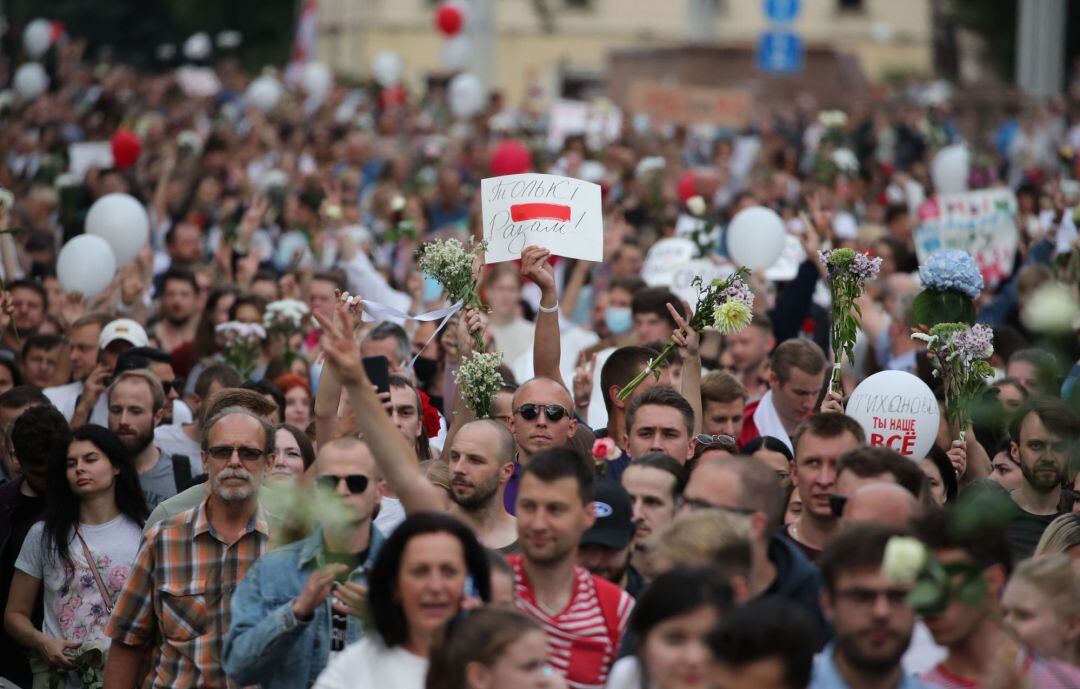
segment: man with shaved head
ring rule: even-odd
[[[513,473],[505,491],[504,508],[513,513],[520,477],[520,467],[526,464],[532,455],[543,450],[568,445],[578,429],[578,422],[573,416],[573,404],[571,395],[564,385],[550,378],[536,377],[521,385],[514,395],[512,405],[512,428],[518,451]]]
[[[876,482],[860,486],[848,498],[844,507],[841,525],[863,522],[874,522],[899,527],[907,527],[910,522],[919,512],[919,502],[907,489],[896,483]]]

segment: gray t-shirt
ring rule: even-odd
[[[204,470],[201,459],[201,449],[199,443],[190,439],[179,424],[159,425],[155,430],[153,442],[161,451],[170,455],[184,455],[188,457],[191,465],[191,472],[193,477],[202,474]]]
[[[144,473],[139,475],[139,481],[142,488],[147,506],[152,510],[162,501],[175,495],[179,492],[175,480],[172,457],[169,453],[162,451],[156,464]]]

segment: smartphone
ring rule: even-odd
[[[384,356],[363,357],[363,365],[367,376],[371,383],[376,386],[378,393],[389,392],[389,360]]]

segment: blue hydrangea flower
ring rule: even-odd
[[[941,292],[959,292],[974,300],[978,298],[984,286],[984,281],[974,260],[968,253],[958,250],[944,250],[931,255],[919,270],[920,278],[925,288]]]

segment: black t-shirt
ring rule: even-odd
[[[14,510],[11,515],[11,531],[9,537],[0,554],[0,610],[6,609],[7,602],[16,562],[26,536],[31,526],[42,518],[45,502],[44,497],[30,497],[20,493]],[[5,649],[0,655],[0,676],[14,682],[16,686],[30,686],[32,677],[26,657],[20,652],[18,643],[8,635],[0,624],[0,648]],[[43,617],[43,601],[39,594],[32,617],[35,628],[41,629]]]
[[[1039,541],[1045,529],[1060,513],[1045,515],[1039,515],[1028,512],[1016,505],[1014,515],[1008,526],[1007,535],[1014,562],[1032,557]]]

